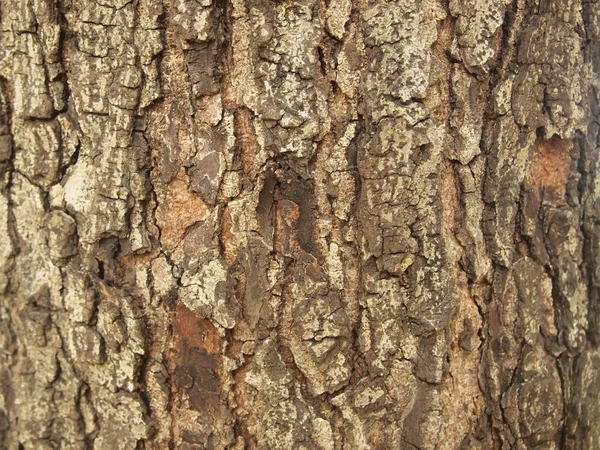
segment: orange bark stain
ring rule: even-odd
[[[535,143],[529,175],[529,184],[544,203],[554,206],[558,206],[565,203],[565,193],[571,161],[569,153],[573,146],[572,138],[564,140],[554,137],[549,140],[538,138]]]
[[[200,197],[189,190],[189,178],[182,167],[177,175],[166,187],[166,199],[160,203],[156,214],[157,222],[161,230],[161,242],[164,247],[169,250],[173,250],[180,242],[186,230],[195,223],[203,220],[209,215],[209,210],[206,204],[202,201]]]

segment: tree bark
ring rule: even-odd
[[[600,1],[589,0],[0,0],[0,448],[5,449],[553,449],[600,449],[600,104]]]

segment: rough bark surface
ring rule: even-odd
[[[376,449],[600,449],[600,1],[587,0],[0,0],[0,449]]]

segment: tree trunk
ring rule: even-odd
[[[600,1],[589,0],[0,0],[0,448],[5,449],[325,449],[600,449],[600,110]]]

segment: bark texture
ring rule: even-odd
[[[0,0],[0,448],[5,449],[423,449],[600,449],[600,173],[599,169],[600,1],[587,0]]]

